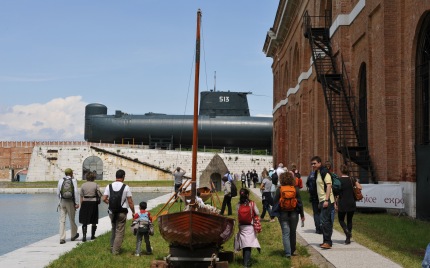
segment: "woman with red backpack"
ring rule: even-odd
[[[254,228],[254,221],[258,218],[259,212],[257,207],[254,202],[249,199],[249,190],[242,188],[239,193],[239,202],[237,207],[239,227],[239,231],[235,238],[234,245],[235,251],[242,250],[243,256],[243,263],[244,267],[250,267],[251,263],[251,249],[256,248],[260,253],[260,246],[259,242],[257,238],[257,232]]]
[[[303,223],[305,219],[300,194],[299,188],[296,183],[294,173],[290,172],[285,172],[280,175],[280,182],[281,186],[276,190],[275,197],[275,206],[279,206],[279,217],[279,221],[282,232],[282,237],[285,255],[288,258],[295,255],[294,253],[296,249],[296,233],[297,225],[299,220],[298,216],[300,215]]]

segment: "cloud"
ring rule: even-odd
[[[81,96],[71,96],[64,98],[57,98],[43,104],[37,103],[26,105],[17,105],[0,112],[0,131],[2,135],[1,139],[5,141],[39,140],[44,141],[55,141],[62,140],[79,141],[84,140],[84,116],[86,103],[83,102]]]

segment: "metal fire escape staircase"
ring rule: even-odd
[[[344,163],[350,167],[351,173],[355,178],[359,178],[361,183],[377,183],[374,170],[371,161],[367,144],[367,141],[361,141],[358,130],[356,118],[356,109],[343,59],[341,60],[342,70],[340,73],[337,69],[335,59],[330,41],[329,31],[331,23],[331,16],[330,11],[326,11],[326,16],[309,16],[306,11],[304,15],[304,35],[309,41],[312,52],[312,57],[318,81],[321,83],[330,120],[331,129],[336,145],[336,150],[342,154]],[[316,26],[322,24],[324,26]]]

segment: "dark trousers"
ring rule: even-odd
[[[240,187],[245,188],[246,188],[246,181],[242,181],[242,186]]]
[[[221,209],[220,215],[223,215],[225,210],[226,205],[228,209],[228,215],[232,215],[232,211],[231,202],[232,197],[229,195],[225,195],[223,201]]]
[[[251,180],[252,179],[247,179],[248,187],[249,188],[250,188]]]
[[[332,246],[332,238],[331,240],[333,230],[332,211],[334,205],[329,200],[328,202],[328,206],[325,208],[323,207],[324,201],[320,203],[321,212],[320,215],[320,220],[323,236],[323,243],[326,243]]]
[[[149,237],[149,233],[143,233],[137,232],[136,237],[137,237],[136,242],[136,249],[135,254],[140,254],[141,252],[142,237],[144,239],[146,246],[146,252],[150,254],[152,251]]]
[[[264,219],[266,212],[267,211],[269,215],[270,218],[273,219],[271,206],[273,205],[272,197],[270,192],[264,192],[262,197],[263,201],[262,202],[263,206],[263,210],[261,215],[261,219]]]
[[[250,247],[246,247],[242,249],[243,253],[243,265],[246,267],[250,266],[251,253],[251,249],[253,248]]]
[[[343,229],[347,228],[347,229],[351,234],[352,230],[352,220],[354,215],[354,211],[349,211],[351,212],[338,212],[338,217],[339,223]],[[344,222],[345,216],[347,217],[347,222],[345,225],[345,220]]]
[[[319,205],[318,201],[313,201],[312,204],[313,213],[314,221],[316,232],[316,233],[320,234],[322,233],[320,221],[320,213],[321,213],[318,206],[320,206]]]

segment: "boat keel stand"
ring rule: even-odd
[[[228,268],[229,264],[227,259],[224,259],[226,255],[223,251],[220,255],[217,248],[213,247],[194,249],[192,250],[188,248],[175,246],[170,246],[170,254],[164,258],[165,264],[167,266],[161,266],[161,262],[158,266],[150,266],[153,267],[180,268]],[[231,257],[233,254],[231,251]]]

